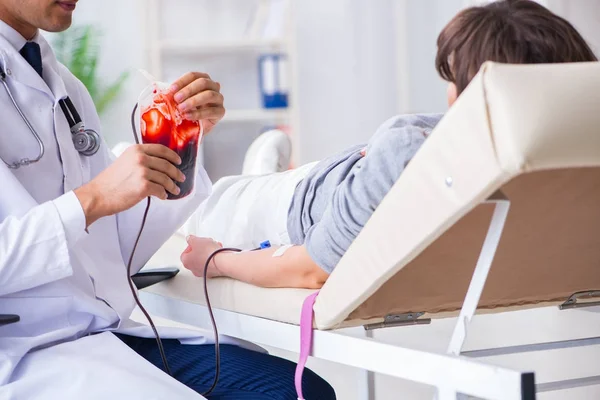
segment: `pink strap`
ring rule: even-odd
[[[299,400],[304,400],[302,389],[302,378],[306,363],[312,346],[313,326],[313,306],[319,293],[318,291],[305,298],[301,312],[300,327],[301,332],[300,343],[300,357],[296,368],[295,377],[295,385],[298,397]]]

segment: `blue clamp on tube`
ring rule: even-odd
[[[261,243],[260,244],[260,249],[264,249],[272,247],[271,246],[271,244],[269,240],[265,241]]]

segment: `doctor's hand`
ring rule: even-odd
[[[214,127],[223,117],[225,113],[224,102],[224,98],[220,91],[221,88],[219,83],[213,81],[208,74],[197,72],[189,72],[173,83],[171,90],[174,94],[174,99],[178,104],[179,110],[190,120],[197,120],[203,122],[204,133],[210,132]]]
[[[158,144],[142,144],[129,147],[107,168],[96,177],[88,183],[74,191],[82,206],[86,217],[86,227],[88,227],[99,218],[119,213],[132,207],[148,196],[152,196],[162,199],[167,199],[167,191],[176,195],[180,191],[175,182],[181,182],[185,181],[185,175],[174,166],[181,163],[180,157],[172,150],[165,146]]]

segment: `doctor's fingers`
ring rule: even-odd
[[[197,120],[210,121],[215,124],[224,117],[225,113],[225,108],[221,106],[210,106],[186,112],[185,117],[190,120]]]
[[[177,181],[181,182],[185,182],[185,175],[177,168],[170,162],[164,159],[150,156],[147,156],[143,158],[141,163],[143,167],[162,173],[166,175],[170,178]]]
[[[219,93],[221,88],[220,84],[214,81],[206,76],[200,76],[196,77],[190,81],[183,81],[180,83],[173,85],[179,87],[178,91],[174,94],[174,98],[176,102],[180,104],[189,98],[199,93],[206,91],[213,91]]]
[[[170,89],[173,93],[177,92],[185,87],[197,79],[202,78],[211,79],[209,74],[201,72],[188,72],[175,81],[172,85]]]
[[[178,106],[179,110],[184,113],[190,112],[195,110],[203,106],[223,106],[224,102],[224,98],[222,94],[217,91],[213,90],[204,90],[191,95],[190,97]]]
[[[144,180],[146,181],[143,190],[145,191],[147,190],[152,192],[148,194],[155,195],[160,198],[164,198],[165,193],[163,192],[166,190],[175,195],[179,195],[180,190],[175,183],[170,177],[163,173],[153,170],[146,170],[143,176]],[[155,183],[159,188],[154,187]],[[158,190],[158,193],[155,192]]]
[[[166,160],[176,165],[180,165],[182,161],[180,157],[176,152],[169,148],[163,145],[159,144],[142,144],[140,145],[132,146],[132,151],[138,151],[139,161],[141,162],[145,161],[147,156],[151,156],[161,158]]]

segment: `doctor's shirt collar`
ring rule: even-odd
[[[14,48],[18,53],[28,41],[26,38],[25,38],[17,31],[5,22],[0,19],[0,35],[4,37]],[[37,42],[40,34],[38,29],[38,31],[36,34],[31,40]]]
[[[39,44],[41,49],[44,68],[44,79],[41,79],[34,70],[30,68],[13,68],[13,78],[29,86],[37,89],[47,94],[56,102],[61,99],[67,97],[67,91],[60,75],[58,63],[51,47],[38,30],[35,36],[30,40]],[[18,53],[28,41],[17,31],[5,22],[0,19],[0,36],[7,41],[10,46],[14,47],[16,59],[12,59],[13,63],[21,63],[21,67],[25,67],[26,62]],[[3,55],[3,50],[10,50],[0,48],[0,67],[5,68],[7,60]]]

